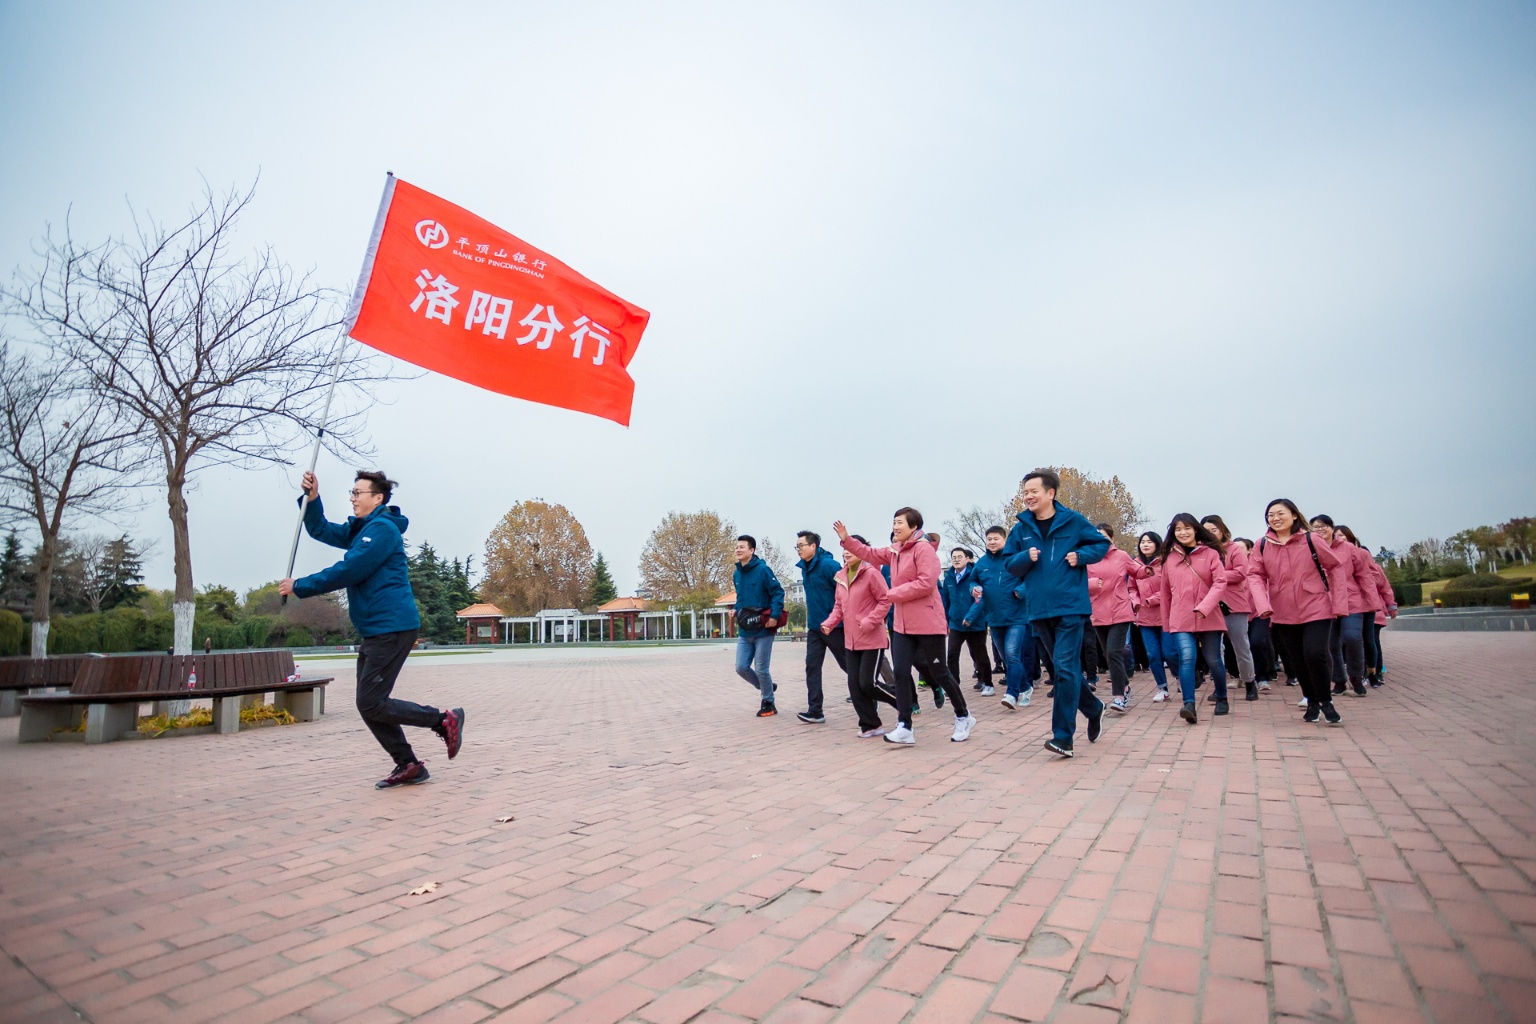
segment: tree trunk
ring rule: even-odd
[[[31,658],[43,658],[47,657],[47,638],[50,626],[51,580],[57,540],[44,530],[39,555],[33,616],[31,646]]]
[[[184,655],[191,653],[195,610],[195,592],[192,571],[186,502],[184,498],[184,474],[174,470],[168,477],[168,514],[172,524],[174,555],[175,585],[173,607],[174,626],[173,654]],[[166,701],[166,711],[174,717],[187,714],[192,706],[189,700]]]

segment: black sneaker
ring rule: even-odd
[[[896,695],[893,688],[881,681],[876,681],[874,687],[878,692],[888,698],[893,705],[896,701]]]
[[[1217,716],[1228,715],[1230,712],[1229,702],[1225,699],[1221,699],[1216,702],[1213,714]]]
[[[813,713],[809,711],[807,711],[796,714],[799,721],[810,724],[825,724],[825,716],[820,713]]]
[[[443,720],[436,732],[444,739],[447,749],[447,756],[450,761],[455,758],[461,747],[463,725],[466,717],[463,708],[456,708],[445,713]]]
[[[1310,704],[1304,713],[1303,721],[1309,723],[1318,723],[1321,711],[1321,706],[1316,704]]]
[[[1089,717],[1087,723],[1087,737],[1090,743],[1096,742],[1102,731],[1103,714],[1097,716]]]
[[[1256,682],[1250,682],[1245,685],[1245,700],[1250,701],[1257,701],[1259,698],[1257,686]]]
[[[1321,711],[1323,717],[1327,723],[1332,726],[1341,724],[1341,717],[1331,701],[1322,705]]]
[[[1341,695],[1345,693],[1347,688],[1345,683],[1334,683],[1332,689],[1332,695]]]
[[[944,708],[945,696],[942,687],[932,686],[935,708],[940,709]]]
[[[1044,744],[1046,750],[1061,757],[1071,758],[1075,756],[1071,745],[1060,743],[1053,738]]]
[[[770,701],[764,701],[761,705],[760,710],[756,713],[756,717],[763,718],[775,716],[777,713],[775,704]]]
[[[1197,720],[1196,704],[1192,701],[1185,701],[1179,714],[1182,719],[1191,724],[1196,724]]]
[[[412,761],[402,765],[398,765],[390,775],[375,783],[376,788],[381,790],[406,785],[413,785],[426,782],[430,776],[424,764],[418,761]]]
[[[1354,697],[1365,697],[1369,694],[1366,687],[1359,679],[1352,682],[1352,689]]]

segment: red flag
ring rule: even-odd
[[[629,423],[634,384],[627,371],[650,314],[597,285],[553,257],[466,210],[389,175],[348,318],[348,334],[356,340],[414,364],[499,393]]]

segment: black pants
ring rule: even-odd
[[[846,649],[844,665],[847,676],[849,694],[858,718],[860,732],[876,729],[882,725],[877,704],[883,702],[895,707],[897,703],[875,686],[875,678],[885,657],[885,650],[881,648],[865,650]]]
[[[408,725],[432,729],[440,725],[443,715],[438,709],[392,698],[390,693],[418,635],[417,629],[365,637],[359,646],[356,669],[356,702],[359,713],[379,743],[398,765],[404,765],[417,760],[401,726]]]
[[[1372,674],[1379,679],[1384,669],[1384,659],[1381,638],[1384,625],[1373,623],[1372,627],[1374,660],[1371,667]]]
[[[1377,638],[1374,611],[1364,616],[1362,633],[1364,661],[1364,670],[1367,677],[1375,678],[1378,658]]]
[[[948,656],[947,665],[950,675],[957,680],[961,678],[960,669],[960,656],[962,647],[967,647],[983,688],[991,685],[991,664],[989,656],[986,631],[963,631],[950,630],[948,634]]]
[[[898,705],[897,710],[899,724],[911,728],[912,708],[916,705],[916,688],[912,673],[915,666],[924,672],[931,684],[939,686],[952,702],[955,715],[962,718],[968,714],[963,693],[948,669],[945,656],[945,636],[941,634],[908,634],[893,632],[891,638],[891,657],[893,664]]]
[[[1127,639],[1131,624],[1127,622],[1092,627],[1098,638],[1098,643],[1108,663],[1108,669],[1112,685],[1112,695],[1116,697],[1124,695],[1129,677],[1129,666],[1127,662]]]
[[[1299,624],[1273,623],[1271,629],[1274,645],[1287,666],[1288,676],[1294,668],[1303,693],[1311,705],[1320,705],[1331,701],[1330,683],[1331,665],[1330,641],[1334,623],[1331,618]]]
[[[1272,639],[1270,619],[1250,616],[1248,627],[1250,645],[1254,660],[1256,681],[1273,682],[1277,677],[1276,654]]]
[[[826,653],[830,650],[840,669],[848,671],[845,651],[843,626],[839,625],[828,634],[823,634],[819,628],[808,629],[806,637],[806,658],[805,662],[808,712],[814,717],[823,714],[823,686],[822,671]]]

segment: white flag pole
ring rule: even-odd
[[[355,324],[368,288],[383,229],[391,203],[396,180],[392,172],[387,172],[386,183],[366,252],[363,266],[345,319],[343,335],[337,343],[331,378],[311,455],[308,472],[314,473],[328,421],[329,413],[342,366],[342,358],[348,337]],[[298,519],[295,527],[287,569],[284,578],[292,578],[305,518],[311,499],[306,491],[301,501]],[[286,605],[287,598],[285,594],[279,604]]]

